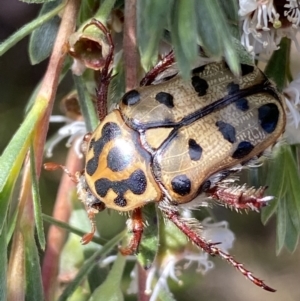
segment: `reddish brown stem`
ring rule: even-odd
[[[50,226],[47,239],[47,249],[46,249],[42,267],[42,276],[45,295],[45,299],[50,301],[54,299],[55,289],[57,285],[57,279],[59,267],[59,257],[66,239],[66,231],[56,226]],[[52,216],[56,219],[63,222],[68,222],[71,213],[72,207],[70,199],[72,190],[74,192],[75,184],[67,173],[63,173]],[[74,173],[82,168],[80,159],[72,146],[69,152],[66,161],[66,167],[69,169],[70,173]]]
[[[224,252],[215,246],[219,243],[209,243],[199,236],[199,234],[188,226],[186,222],[181,219],[178,212],[168,208],[164,207],[165,208],[161,208],[166,217],[174,223],[189,239],[206,252],[211,255],[217,255],[224,259],[233,266],[240,272],[248,279],[256,285],[266,290],[272,292],[277,291],[268,286],[261,280],[255,277],[251,272],[244,268],[242,264],[238,262],[230,255]]]
[[[64,48],[69,37],[74,30],[76,23],[76,18],[80,1],[78,0],[68,0],[66,5],[58,33],[54,44],[52,53],[49,62],[48,67],[36,97],[36,101],[41,109],[40,112],[42,116],[35,127],[33,145],[35,152],[36,173],[39,178],[43,158],[44,148],[48,127],[50,117],[57,88],[59,77],[66,53]],[[24,241],[25,235],[30,235],[31,230],[33,239],[34,228],[33,207],[31,195],[30,169],[28,164],[25,160],[22,185],[23,185],[20,195],[20,209],[18,214],[10,257],[10,261],[8,275],[8,300],[23,300],[23,297],[20,298],[16,295],[23,292],[26,285],[26,281],[24,271],[25,249]],[[27,242],[31,237],[26,237]],[[19,274],[18,278],[14,276]],[[23,282],[18,282],[19,279]],[[37,105],[35,103],[33,107]]]
[[[125,73],[126,91],[133,89],[138,86],[138,77],[139,55],[137,48],[136,27],[136,0],[129,0],[125,1],[124,18],[124,29],[123,42],[125,69]],[[142,214],[141,209],[138,209],[133,212],[132,218],[133,226],[133,237],[129,245],[126,249],[121,250],[121,252],[125,251],[125,253],[132,253],[137,251],[142,235],[143,229],[143,225]],[[145,270],[138,264],[138,301],[149,301],[149,296],[145,294],[145,286],[147,275]]]
[[[62,21],[60,25],[49,62],[47,70],[44,77],[36,99],[39,101],[47,101],[48,105],[47,111],[36,127],[37,131],[35,137],[34,145],[36,158],[36,168],[37,174],[39,177],[41,171],[43,156],[45,142],[48,130],[49,120],[54,102],[60,75],[64,60],[67,53],[66,45],[70,35],[74,32],[76,25],[77,13],[79,9],[80,0],[68,0],[62,17]]]
[[[149,301],[151,296],[150,294],[145,294],[146,288],[146,282],[148,274],[148,271],[143,268],[139,263],[138,265],[138,288],[139,286],[138,295],[138,300],[141,301]]]
[[[137,68],[139,60],[139,55],[137,50],[136,27],[136,0],[125,0],[124,21],[124,30],[123,41],[124,55],[125,69],[126,91],[130,90],[136,87],[138,83],[138,70]]]

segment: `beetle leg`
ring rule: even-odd
[[[140,84],[141,86],[145,86],[149,85],[155,80],[158,75],[167,69],[175,62],[175,57],[174,52],[172,49],[168,54],[153,67],[144,77],[141,81]]]
[[[81,244],[83,244],[84,245],[89,243],[93,238],[96,231],[96,225],[95,216],[99,211],[93,208],[89,208],[85,205],[86,210],[91,224],[91,230],[90,232],[85,234],[81,239]]]
[[[82,237],[81,242],[82,244],[86,244],[90,242],[92,239],[96,230],[95,218],[95,213],[99,212],[92,208],[87,208],[89,207],[85,204],[83,194],[84,196],[86,195],[83,191],[78,194],[81,195],[81,199],[84,204],[86,210],[88,214],[88,217],[91,223],[92,227],[91,232],[86,234]],[[80,173],[77,172],[75,175],[70,172],[67,168],[66,166],[62,165],[52,162],[48,162],[43,164],[45,170],[52,171],[59,169],[62,169],[70,178],[72,181],[78,185],[80,176]]]
[[[120,251],[122,255],[130,255],[136,253],[137,251],[142,237],[144,225],[143,227],[143,221],[141,208],[136,208],[133,212],[130,220],[128,220],[127,225],[130,230],[131,233],[132,231],[132,236],[129,243],[127,247],[122,247],[118,250]]]
[[[77,184],[79,181],[78,174],[72,174],[68,169],[66,166],[62,165],[52,162],[47,162],[46,164],[45,162],[43,166],[45,170],[52,171],[59,169],[62,169],[70,178],[73,182]]]
[[[261,187],[257,189],[253,188],[254,187],[248,188],[245,185],[241,186],[231,186],[233,187],[227,186],[217,185],[206,191],[208,195],[222,204],[229,207],[237,210],[237,211],[245,209],[249,209],[257,211],[268,204],[269,201],[274,198],[271,196],[262,196],[267,188],[266,186]]]
[[[107,103],[108,87],[112,78],[112,68],[110,71],[110,67],[113,61],[114,49],[114,45],[111,34],[104,24],[99,21],[95,19],[91,19],[93,20],[85,26],[87,27],[93,25],[97,27],[102,31],[106,38],[108,43],[109,49],[107,57],[106,57],[104,66],[100,72],[100,76],[98,84],[96,91],[97,99],[97,110],[100,121],[102,121],[107,114]]]
[[[248,270],[244,268],[243,264],[238,262],[230,255],[224,252],[215,245],[220,243],[212,243],[208,242],[202,238],[199,232],[200,228],[200,224],[197,220],[192,218],[188,221],[180,216],[178,211],[174,207],[167,205],[159,205],[160,208],[166,217],[174,223],[189,239],[199,247],[209,254],[213,256],[217,255],[226,260],[230,264],[234,267],[245,276],[245,277],[258,286],[266,290],[272,292],[277,291],[266,285],[263,281],[256,277]],[[197,224],[199,225],[197,228]]]

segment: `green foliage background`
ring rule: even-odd
[[[216,268],[204,276],[195,273],[195,267],[182,271],[183,287],[171,281],[170,286],[176,300],[252,300],[296,300],[300,298],[299,280],[299,251],[297,247],[300,227],[300,198],[297,154],[297,147],[285,146],[263,169],[243,174],[242,181],[270,185],[268,193],[275,195],[275,199],[262,215],[263,222],[270,221],[266,227],[262,227],[260,215],[254,213],[246,214],[237,214],[221,208],[214,208],[214,217],[218,220],[227,220],[237,238],[234,248],[231,252],[257,275],[279,290],[275,295],[261,290],[253,285],[225,263],[218,259],[215,260]],[[0,161],[0,223],[2,233],[0,237],[0,261],[2,268],[0,274],[0,300],[7,300],[7,290],[8,260],[13,261],[12,252],[12,238],[17,235],[15,226],[17,217],[22,165],[27,152],[32,146],[29,139],[42,113],[42,107],[29,111],[33,90],[38,86],[47,66],[45,59],[49,56],[60,19],[56,17],[42,29],[39,24],[22,29],[19,36],[12,36],[10,43],[0,45],[0,92],[1,135],[0,148],[4,151]],[[192,65],[198,54],[197,42],[204,47],[206,53],[216,58],[225,57],[233,72],[238,73],[239,62],[248,59],[244,52],[238,47],[239,35],[236,1],[203,0],[199,1],[167,0],[141,0],[137,9],[137,28],[138,44],[141,55],[141,64],[146,71],[155,63],[159,41],[164,40],[167,44],[172,40],[178,65],[184,77],[188,77]],[[71,232],[61,255],[61,270],[68,271],[75,265],[80,271],[75,280],[62,287],[60,300],[66,300],[70,293],[76,291],[69,300],[133,300],[137,297],[124,294],[129,283],[129,274],[133,266],[132,262],[125,264],[124,258],[119,257],[111,269],[101,267],[95,263],[103,260],[115,247],[122,237],[126,218],[116,213],[102,213],[98,216],[97,224],[102,240],[85,247],[79,244],[79,235],[89,230],[89,224],[80,205],[74,197],[74,211],[68,224],[62,225]],[[42,172],[39,181],[39,186],[35,185],[38,177],[35,171],[35,166],[31,164],[32,191],[35,196],[35,218],[37,227],[35,231],[25,222],[24,226],[30,228],[25,234],[25,268],[19,272],[24,274],[25,300],[42,300],[44,294],[41,283],[40,264],[43,259],[44,239],[39,202],[41,202],[43,214],[51,215],[60,175],[56,173]],[[34,20],[38,20],[37,12],[41,6],[30,5],[12,0],[7,0],[0,15],[0,21],[4,24],[0,32],[2,40],[6,39],[22,25]],[[282,88],[286,85],[289,74],[290,42],[283,39],[280,52],[275,52],[266,69],[267,74]],[[58,89],[54,112],[59,113],[59,100],[72,89],[74,85],[72,76],[67,72]],[[90,7],[97,7],[98,1],[82,1],[78,24],[93,16]],[[64,162],[67,152],[62,143],[55,151],[52,160],[56,162]],[[43,6],[44,11],[52,11],[60,2],[56,1]],[[49,224],[56,222],[44,216],[46,236]],[[40,36],[36,31],[29,44],[28,36],[35,28],[40,28]],[[57,131],[58,125],[51,125],[49,136]],[[116,98],[123,93],[121,84],[115,92]],[[207,212],[196,212],[196,216],[201,220]],[[123,1],[116,1],[115,7],[123,8]],[[81,88],[84,82],[75,82],[75,86]],[[40,42],[41,36],[47,37],[44,44]],[[94,291],[94,297],[89,298],[89,290]],[[30,154],[33,163],[35,150]],[[124,277],[119,273],[124,267]],[[161,300],[171,300],[168,295]],[[120,290],[113,290],[117,285]],[[287,250],[295,252],[290,254]]]

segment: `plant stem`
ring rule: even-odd
[[[149,301],[150,299],[150,295],[145,294],[146,288],[146,282],[148,274],[148,273],[139,263],[138,265],[138,300],[141,301]]]
[[[37,176],[41,175],[40,174],[42,164],[44,147],[49,125],[49,119],[52,112],[53,105],[57,89],[59,78],[67,51],[66,45],[70,36],[75,29],[78,9],[80,4],[80,0],[68,0],[62,19],[60,26],[49,62],[49,64],[37,96],[38,101],[47,101],[47,109],[43,117],[38,124],[34,143],[36,158],[36,162]]]
[[[44,291],[46,300],[53,300],[57,283],[57,277],[59,269],[59,258],[66,239],[67,232],[63,229],[52,225],[49,229],[47,240],[47,247],[46,249],[42,267],[42,275]],[[71,192],[74,191],[75,185],[66,173],[64,173],[61,180],[52,216],[59,221],[68,222],[72,210],[71,197]],[[82,167],[81,161],[78,156],[73,147],[69,151],[66,161],[66,166],[72,174],[81,169]]]
[[[129,0],[125,2],[124,17],[124,28],[123,45],[124,53],[125,71],[126,77],[125,75],[126,89],[127,91],[137,87],[139,81],[138,76],[139,56],[137,48],[136,27],[136,0]],[[138,301],[148,301],[151,296],[145,295],[145,287],[147,276],[147,271],[143,269],[139,264],[138,267]]]
[[[124,30],[123,43],[124,53],[125,71],[126,91],[130,90],[136,87],[138,83],[138,72],[137,72],[139,64],[139,56],[137,48],[136,27],[136,0],[129,0],[125,2],[124,17]]]

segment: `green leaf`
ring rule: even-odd
[[[261,223],[266,224],[271,217],[276,211],[278,204],[285,195],[286,187],[286,179],[285,158],[285,154],[282,148],[281,151],[274,154],[272,159],[268,161],[268,177],[266,183],[268,185],[267,194],[274,196],[274,198],[267,207],[263,208],[261,217],[263,222]]]
[[[77,90],[80,108],[82,113],[84,117],[85,123],[88,131],[90,132],[94,131],[97,126],[99,122],[99,120],[95,111],[95,108],[92,100],[87,90],[84,82],[82,77],[80,76],[73,75],[73,79]]]
[[[102,22],[102,23],[106,23],[109,18],[111,14],[111,12],[115,4],[116,0],[103,0],[102,2],[101,0],[101,5],[99,7],[98,11],[95,13],[94,18],[95,18]]]
[[[36,173],[35,158],[33,146],[31,144],[30,153],[30,169],[32,184],[32,194],[34,209],[35,225],[36,223],[37,234],[40,246],[42,250],[45,250],[45,246],[46,244],[44,231],[42,215],[41,203],[39,191],[38,180]]]
[[[81,24],[85,22],[89,19],[93,17],[93,13],[95,10],[95,6],[96,8],[97,4],[95,0],[86,0],[81,2],[79,14],[79,24]]]
[[[17,178],[18,177],[15,172],[11,173],[7,179],[7,182],[0,193],[0,236],[2,232],[2,229],[6,226],[7,218],[6,219],[9,206],[11,199],[12,192]],[[10,227],[9,230],[11,230]]]
[[[83,249],[85,249],[87,246],[82,247],[77,235],[71,233],[68,237],[67,241],[66,241],[60,254],[60,262],[59,267],[60,271],[63,275],[67,275],[76,271],[79,266],[81,266],[84,260]],[[99,247],[100,246],[97,246],[97,251]],[[94,244],[92,243],[92,245],[96,245]]]
[[[39,301],[44,300],[41,274],[39,254],[35,242],[34,237],[31,233],[25,236],[25,257],[26,279],[26,295],[28,300],[33,301]]]
[[[0,300],[7,300],[7,264],[8,266],[7,259],[7,244],[6,229],[6,225],[5,223],[0,236],[0,267],[1,265],[0,274]]]
[[[60,17],[55,16],[50,20],[43,24],[32,32],[30,39],[29,46],[29,54],[30,60],[32,65],[37,64],[46,59],[51,53],[57,33],[60,23]],[[62,0],[54,0],[56,1],[49,2],[45,2],[40,12],[39,16],[42,16],[56,8],[61,4]]]
[[[58,300],[61,301],[66,301],[68,298],[76,289],[82,282],[85,277],[89,274],[96,264],[99,264],[104,259],[125,235],[125,231],[124,231],[117,235],[109,241],[100,249],[91,256],[83,265],[79,271],[76,276],[68,286],[67,286]]]
[[[165,253],[174,250],[177,252],[186,248],[187,242],[187,238],[185,234],[176,227],[174,223],[168,220],[165,220],[163,215],[162,213],[158,211],[159,225],[159,252],[157,256],[161,257],[165,256]]]
[[[95,265],[88,275],[88,282],[91,293],[92,293],[104,282],[107,277],[109,273],[109,267],[105,266],[106,267],[102,267],[98,265]],[[86,254],[86,252],[84,252],[85,258],[88,258],[92,255],[90,251],[89,253],[91,254],[87,257]]]
[[[3,170],[5,167],[4,173],[7,169],[6,177],[1,179],[1,174],[0,177],[0,184],[2,189],[0,193],[0,234],[1,232],[3,227],[6,222],[6,220],[9,204],[11,200],[11,197],[15,183],[22,165],[22,163],[26,153],[24,148],[24,153],[20,152],[19,157],[15,158],[14,162],[4,162],[1,156],[0,161],[0,167],[3,166]],[[11,163],[11,170],[10,170],[6,167]],[[7,158],[10,159],[12,158]]]
[[[224,1],[222,0],[218,0],[219,6],[220,4],[221,11],[223,11],[226,18],[230,24],[234,24],[237,28],[239,23],[238,10],[238,2],[234,0],[228,0]]]
[[[201,1],[198,1],[196,7],[198,19],[198,32],[200,40],[200,43],[203,47],[206,53],[211,56],[215,56],[216,58],[220,58],[224,55],[229,66],[231,70],[234,74],[238,74],[240,70],[239,61],[237,54],[233,45],[229,27],[226,20],[226,17],[217,0],[205,0]]]
[[[286,232],[287,221],[286,220],[287,216],[286,201],[283,197],[278,204],[277,219],[277,230],[276,249],[276,253],[278,256],[283,247],[285,242]]]
[[[103,284],[96,289],[89,300],[90,301],[106,300],[115,301],[120,301],[124,300],[123,294],[121,288],[122,277],[126,261],[126,257],[118,253],[117,257],[106,279]]]
[[[137,256],[137,259],[142,267],[145,269],[149,269],[152,265],[152,264],[155,259],[157,252],[159,244],[159,240],[158,231],[159,228],[158,223],[158,219],[156,211],[156,205],[153,203],[142,208],[143,219],[146,223],[146,227],[144,229],[142,240],[139,247],[139,252]]]
[[[0,171],[1,169],[0,178],[0,216],[2,217],[0,220],[0,231],[2,230],[6,215],[7,215],[8,206],[11,194],[16,180],[19,174],[23,162],[28,149],[29,149],[29,144],[33,130],[42,113],[46,108],[46,102],[41,99],[41,101],[37,101],[35,106],[31,110],[22,124],[11,140],[0,158]]]
[[[222,46],[221,34],[224,32],[218,32],[214,24],[219,22],[218,18],[218,14],[215,10],[216,2],[215,0],[203,0],[196,5],[197,15],[198,19],[198,32],[200,39],[200,43],[203,47],[206,52],[211,56],[215,56],[220,59],[223,51]]]
[[[172,43],[175,51],[176,59],[179,69],[183,78],[188,79],[190,75],[190,71],[198,55],[198,50],[197,39],[194,38],[197,36],[197,28],[195,6],[195,0],[184,1],[186,0],[177,0],[173,8],[171,20],[171,33]]]
[[[264,71],[268,78],[272,79],[276,84],[279,91],[282,92],[283,90],[286,86],[287,78],[289,67],[289,63],[291,43],[291,40],[287,38],[282,38],[282,39],[279,45],[279,49],[273,52],[272,56],[269,60],[267,65]]]
[[[24,26],[6,40],[0,44],[0,56],[1,56],[18,42],[31,33],[32,31],[51,19],[56,15],[64,8],[65,4],[65,1],[64,3],[54,9],[48,13],[35,19],[26,25]]]
[[[114,69],[114,73],[108,89],[108,102],[107,104],[109,109],[112,105],[117,105],[124,94],[126,89],[125,80],[125,74],[124,65],[122,60],[119,60],[117,64]]]
[[[275,196],[273,200],[271,200],[267,206],[268,207],[263,208],[261,214],[261,219],[263,224],[265,225],[273,215],[275,213],[278,206],[278,204],[281,200],[281,196],[280,198]]]
[[[87,233],[83,231],[82,230],[71,226],[67,223],[62,222],[55,219],[50,216],[46,215],[47,214],[42,214],[43,219],[47,222],[54,225],[66,230],[79,236],[82,237],[82,236]],[[92,240],[94,242],[101,245],[107,242],[105,239],[97,237],[94,236]]]
[[[251,54],[249,54],[249,53],[241,43],[240,40],[236,39],[237,38],[232,37],[231,41],[232,41],[233,46],[235,49],[239,59],[238,61],[242,64],[252,65],[253,67],[254,63],[253,58]]]
[[[156,62],[157,58],[157,51],[159,42],[162,36],[163,32],[167,25],[173,4],[173,0],[145,0],[137,2],[137,37],[139,48],[141,55],[141,61],[142,65],[145,70],[149,70],[150,66]]]
[[[286,220],[287,224],[286,225],[286,230],[285,245],[290,252],[294,252],[296,249],[298,243],[299,237],[299,228],[296,228],[293,221],[293,216],[295,213],[295,212],[292,208],[288,206],[287,209],[287,216]]]
[[[19,210],[19,206],[14,206],[16,207],[12,209],[11,204],[10,202],[10,212],[14,212],[11,215],[10,219],[8,219],[7,228],[7,243],[8,245],[10,241],[14,232],[17,220],[17,218]]]
[[[60,267],[65,270],[68,269],[73,271],[79,266],[81,266],[83,260],[86,260],[92,256],[99,248],[99,244],[94,243],[90,243],[84,246],[85,247],[80,247],[81,244],[77,236],[72,234],[68,236],[68,240],[63,250],[61,258],[61,263]],[[86,232],[90,231],[91,225],[86,210],[82,208],[82,204],[78,202],[78,199],[74,200],[73,205],[75,210],[73,210],[71,216],[68,223],[72,226],[80,225],[81,229]],[[95,265],[88,275],[88,283],[91,293],[102,284],[105,280],[107,276],[108,272],[108,267],[100,267],[99,265]],[[75,250],[75,256],[73,256],[74,252],[71,250]],[[72,254],[72,258],[70,258],[70,254]],[[67,274],[70,271],[66,271]]]
[[[287,182],[288,186],[287,191],[287,206],[289,207],[290,211],[289,210],[292,220],[292,222],[295,227],[299,232],[300,228],[300,202],[299,198],[300,194],[300,179],[297,164],[292,153],[291,148],[292,147],[288,146],[286,148],[286,163],[284,167],[287,171],[286,173],[287,177]]]

